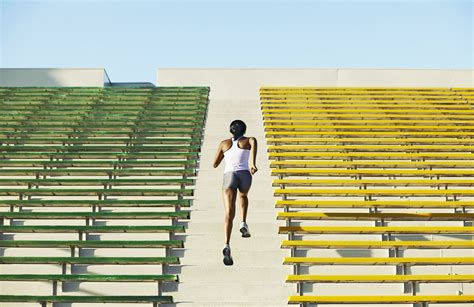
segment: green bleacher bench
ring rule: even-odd
[[[152,219],[190,219],[190,211],[166,212],[36,212],[22,211],[20,212],[0,212],[0,218],[7,219],[79,219]]]
[[[122,225],[104,226],[90,226],[68,225],[37,225],[33,226],[0,226],[0,233],[73,233],[77,232],[82,233],[116,233],[120,232],[137,233],[184,233],[184,226],[157,226],[153,225],[127,226]]]
[[[156,145],[157,144],[200,144],[201,140],[200,139],[186,140],[172,139],[168,140],[164,139],[124,138],[69,138],[65,137],[61,138],[53,137],[55,138],[38,138],[40,137],[34,138],[31,137],[27,139],[17,138],[0,138],[0,144],[14,144],[18,145],[35,144],[61,144],[63,145],[68,144],[72,144],[75,146],[87,144],[89,145],[104,144],[118,145],[135,144],[139,144],[143,143]]]
[[[198,163],[197,159],[190,159],[186,160],[178,160],[156,161],[102,161],[98,160],[94,161],[37,161],[33,160],[27,161],[0,161],[0,167],[56,167],[60,168],[71,167],[109,167],[118,168],[141,167],[195,167]]]
[[[109,152],[105,151],[99,152],[61,152],[57,153],[53,152],[45,152],[39,151],[37,152],[4,153],[0,152],[0,157],[4,159],[16,159],[18,158],[25,159],[78,159],[82,158],[89,159],[168,159],[191,158],[198,156],[198,152],[147,152],[143,153],[137,152],[123,152],[119,151]]]
[[[6,200],[0,199],[0,206],[19,207],[99,207],[97,208],[104,207],[190,207],[192,200],[188,199],[174,200],[33,200]]]
[[[79,152],[102,151],[108,151],[115,148],[108,146],[103,145],[85,146],[64,146],[60,145],[44,146],[28,146],[20,145],[14,146],[0,145],[0,152],[34,152],[38,151],[47,152],[59,152],[63,151],[70,152]],[[116,145],[116,149],[122,152],[145,152],[149,151],[156,152],[165,152],[169,151],[176,152],[185,152],[200,151],[200,145],[175,145],[153,146],[148,146],[138,145],[133,147],[117,146]]]
[[[65,282],[70,281],[79,282],[178,282],[178,275],[116,275],[94,274],[0,274],[0,281],[58,281]]]
[[[163,240],[159,241],[153,240],[146,241],[116,240],[103,240],[99,241],[83,240],[0,240],[0,247],[9,248],[13,247],[18,248],[71,248],[75,247],[80,248],[183,248],[183,241],[177,240]]]
[[[49,196],[53,195],[56,196],[60,195],[65,196],[95,196],[99,195],[108,196],[168,196],[181,195],[192,196],[194,189],[167,189],[145,188],[135,189],[137,188],[130,188],[120,189],[122,188],[106,189],[101,188],[95,189],[53,189],[49,188],[27,189],[19,189],[5,188],[0,190],[0,196],[16,196],[20,195],[27,196]]]
[[[171,264],[179,264],[180,262],[178,257],[6,257],[0,257],[0,264],[72,264],[107,265],[139,265],[162,264],[170,265]]]
[[[157,176],[161,175],[176,176],[181,176],[185,175],[192,176],[196,175],[196,171],[192,169],[136,169],[138,168],[130,169],[78,169],[74,168],[68,169],[33,169],[0,169],[0,176],[51,176],[64,176],[68,175],[77,176],[98,176],[102,175],[115,176]]]
[[[170,304],[174,302],[172,296],[126,296],[92,295],[82,295],[78,296],[68,295],[39,296],[29,295],[0,295],[0,302],[37,302],[44,306],[48,303],[81,303],[85,304],[98,303],[122,303],[126,304],[141,303],[152,303],[154,307],[159,304]]]
[[[171,178],[167,179],[163,178],[155,179],[129,179],[125,178],[115,179],[28,179],[6,178],[0,178],[0,186],[77,186],[91,186],[96,185],[111,186],[134,185],[132,186],[161,185],[194,185],[196,180],[189,178]]]

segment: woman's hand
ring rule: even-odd
[[[250,171],[253,176],[258,170],[258,169],[255,165],[251,165],[250,167]]]

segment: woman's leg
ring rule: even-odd
[[[239,181],[240,185],[239,187],[241,215],[242,221],[246,223],[246,220],[248,208],[248,193],[250,189],[252,181],[252,176],[249,171],[242,171],[240,172],[239,173]]]
[[[246,222],[247,213],[248,207],[248,197],[247,197],[249,189],[245,191],[240,191],[240,200],[241,216],[242,222]]]
[[[229,244],[232,230],[234,215],[235,217],[235,204],[237,192],[237,190],[228,188],[223,190],[223,194],[226,212],[225,213],[225,236],[226,244]]]

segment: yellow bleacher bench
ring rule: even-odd
[[[403,264],[404,265],[470,265],[474,264],[474,257],[397,257],[387,257],[383,258],[379,257],[339,257],[325,258],[317,257],[319,258],[311,257],[285,257],[283,263],[283,264],[294,265],[300,264],[305,265],[399,265]]]
[[[474,234],[474,227],[470,226],[279,226],[279,234],[297,233],[298,234]]]
[[[411,200],[371,201],[343,200],[278,200],[275,206],[278,208],[286,207],[291,208],[443,208],[447,209],[452,208],[474,208],[474,202],[461,200],[457,201],[417,201]]]

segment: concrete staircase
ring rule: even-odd
[[[294,286],[284,283],[286,275],[291,273],[290,267],[281,265],[283,258],[290,251],[280,249],[280,243],[284,236],[278,234],[278,226],[283,223],[276,220],[276,212],[268,160],[266,154],[266,146],[259,102],[257,96],[255,100],[241,101],[211,100],[209,107],[199,172],[196,183],[195,198],[192,208],[191,217],[185,236],[185,248],[181,256],[181,266],[178,267],[180,279],[177,290],[173,295],[177,306],[287,306],[287,297],[295,291]],[[217,146],[222,139],[230,137],[228,130],[229,124],[233,119],[240,119],[247,123],[247,136],[256,136],[258,143],[257,165],[260,170],[255,174],[249,196],[248,222],[252,238],[242,238],[238,229],[240,221],[240,209],[238,203],[231,242],[232,253],[234,261],[234,266],[224,266],[222,252],[224,242],[224,207],[222,195],[223,162],[216,170],[212,165]]]

